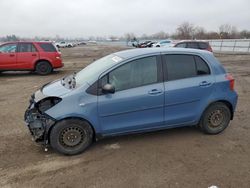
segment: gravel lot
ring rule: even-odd
[[[0,74],[0,187],[88,187],[92,188],[101,187],[115,188],[122,187],[158,187],[205,188],[215,185],[221,188],[250,187],[250,112],[250,55],[236,55],[230,54],[216,55],[225,66],[228,71],[233,74],[236,80],[236,89],[239,95],[239,99],[235,117],[228,128],[221,134],[213,136],[206,135],[195,128],[181,128],[151,133],[108,138],[93,144],[91,148],[81,155],[70,157],[59,155],[52,151],[44,152],[42,147],[33,142],[23,120],[23,115],[28,103],[31,94],[45,83],[61,77],[74,71],[79,70],[96,59],[112,52],[119,51],[123,47],[97,46],[93,45],[62,50],[65,67],[48,76],[41,76],[27,72],[8,72]]]

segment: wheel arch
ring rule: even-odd
[[[204,113],[210,106],[214,104],[219,102],[224,104],[229,108],[230,112],[231,115],[230,120],[233,120],[234,115],[234,111],[233,106],[229,101],[225,100],[215,100],[217,101],[213,101],[209,103],[203,111],[201,115],[200,120],[201,120]]]
[[[53,69],[53,66],[51,62],[49,61],[51,60],[45,59],[40,59],[38,60],[34,63],[33,69],[35,70],[38,63],[44,61],[48,62]]]
[[[48,132],[47,130],[48,140],[50,144],[50,135],[51,131],[55,125],[59,122],[66,120],[73,119],[75,119],[87,122],[90,126],[92,128],[93,134],[93,141],[95,140],[97,136],[96,135],[96,131],[94,127],[91,122],[84,118],[75,116],[71,116],[73,117],[66,117],[61,119],[57,121],[51,126],[50,125]]]

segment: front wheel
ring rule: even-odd
[[[226,104],[220,102],[216,102],[208,107],[204,113],[202,117],[200,122],[200,126],[205,133],[210,134],[217,134],[221,132],[227,127],[229,123],[231,118],[231,114],[230,110]]]
[[[67,155],[75,155],[80,153],[87,149],[88,146],[92,143],[93,137],[93,131],[90,125],[86,122],[81,120],[75,119],[67,119],[69,120],[64,120],[57,123],[56,124],[52,129],[50,135],[50,143],[52,148],[58,152]]]

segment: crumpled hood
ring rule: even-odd
[[[65,87],[61,84],[61,80],[56,80],[56,81],[48,83],[49,84],[44,85],[41,89],[42,93],[47,96],[55,96],[59,97],[68,93],[72,90]]]

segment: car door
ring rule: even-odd
[[[163,65],[164,69],[165,83],[164,81],[165,91],[165,107],[164,111],[165,117],[165,123],[169,126],[175,126],[179,125],[196,123],[198,121],[199,115],[204,108],[214,88],[214,84],[215,80],[211,73],[209,66],[201,57],[195,55],[175,54],[168,54],[163,56],[164,61]]]
[[[98,106],[99,122],[101,126],[103,134],[114,134],[149,129],[153,129],[163,124],[164,118],[163,110],[164,102],[164,86],[162,80],[162,70],[159,56],[152,56],[148,57],[137,59],[124,64],[113,70],[103,77],[100,82],[101,87],[107,83],[112,84],[115,88],[115,94],[102,94],[98,96]]]
[[[7,43],[9,44],[4,44],[0,46],[0,69],[5,70],[12,70],[16,68],[16,57],[17,59],[16,54],[17,44],[15,43]]]
[[[17,69],[33,69],[34,65],[34,64],[38,59],[39,61],[39,54],[37,50],[33,44],[31,43],[25,42],[27,43],[20,43],[18,44],[17,59]]]

